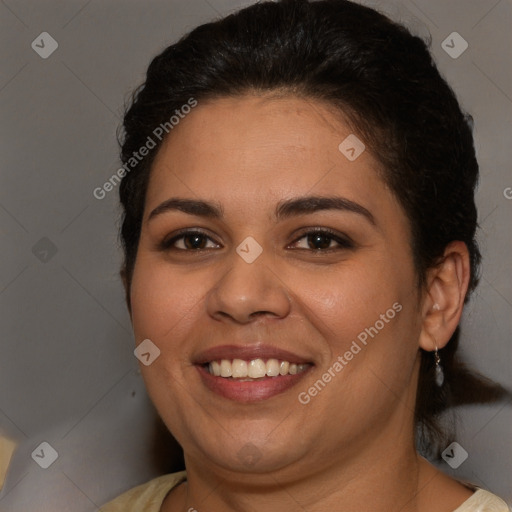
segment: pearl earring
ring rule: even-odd
[[[440,364],[441,359],[439,355],[437,346],[436,346],[434,355],[435,361],[435,382],[438,387],[442,387],[442,386],[444,382],[444,372]]]

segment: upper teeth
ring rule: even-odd
[[[209,373],[215,376],[239,378],[259,378],[267,376],[271,377],[288,375],[289,374],[293,375],[305,370],[309,364],[300,364],[290,363],[286,361],[280,361],[276,359],[268,359],[266,362],[262,359],[256,359],[248,361],[237,359],[232,360],[222,359],[223,360],[210,362],[208,366]]]

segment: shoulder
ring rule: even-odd
[[[460,506],[453,512],[510,512],[510,510],[506,503],[498,497],[491,493],[482,489],[479,489]]]
[[[146,483],[133,488],[129,490],[100,508],[100,512],[159,512],[163,501],[168,492],[182,482],[186,480],[186,471],[181,471],[156,478]]]

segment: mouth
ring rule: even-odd
[[[311,365],[307,363],[301,364],[291,363],[288,361],[271,358],[265,361],[259,358],[248,361],[241,359],[232,359],[234,360],[225,359],[209,362],[203,366],[213,376],[231,379],[239,379],[245,381],[252,381],[267,377],[276,377],[290,375],[295,375],[306,370]]]
[[[225,346],[212,349],[204,353],[196,360],[195,365],[201,377],[203,384],[211,391],[227,399],[246,403],[265,400],[288,390],[297,384],[312,368],[314,364],[306,359],[288,352],[262,346],[250,347],[232,347]],[[239,357],[228,357],[229,353]]]

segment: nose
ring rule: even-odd
[[[276,318],[284,318],[289,314],[291,303],[285,284],[279,279],[277,269],[272,269],[271,258],[267,258],[264,251],[254,262],[248,263],[234,251],[230,259],[231,267],[215,284],[207,295],[206,300],[207,312],[214,318],[220,320],[228,319],[240,324],[246,324],[265,316]]]

